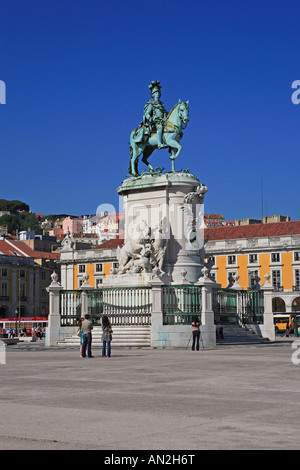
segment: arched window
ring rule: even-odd
[[[286,311],[286,306],[284,300],[279,297],[276,297],[272,299],[272,307],[273,313],[285,313]]]
[[[294,299],[292,303],[292,311],[295,312],[300,312],[300,297],[298,297]]]

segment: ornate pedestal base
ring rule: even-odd
[[[125,244],[120,255],[119,263],[122,276],[127,273],[135,277],[135,270],[140,270],[141,274],[151,272],[154,266],[158,266],[161,271],[169,276],[169,281],[175,284],[181,280],[181,272],[186,270],[186,277],[189,282],[196,282],[199,278],[204,264],[203,233],[203,218],[202,203],[207,189],[196,176],[188,172],[173,172],[162,174],[146,174],[126,179],[118,189],[118,193],[123,196],[123,204],[125,215]],[[151,265],[149,270],[147,255]]]

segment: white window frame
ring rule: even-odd
[[[274,288],[282,287],[282,270],[278,268],[274,269],[272,269],[271,272],[271,283]],[[280,276],[280,284],[275,286],[274,287],[273,278],[273,273],[276,273],[274,272],[279,272]]]
[[[279,252],[271,252],[271,260],[270,260],[272,264],[279,263],[281,263],[281,253]],[[272,259],[273,255],[279,255],[279,259],[275,261]]]
[[[293,285],[296,287],[299,287],[300,290],[300,267],[296,267],[298,268],[295,268],[293,273],[294,281]],[[297,277],[299,277],[298,282],[297,284]],[[298,275],[297,273],[298,271]]]
[[[253,286],[250,281],[251,281],[251,278],[254,282],[254,280],[256,277],[256,276],[260,277],[259,273],[259,269],[254,269],[255,268],[251,269],[248,269],[248,286],[250,290]],[[254,277],[250,276],[253,274],[254,274]]]
[[[251,253],[253,254],[249,254],[248,259],[248,263],[249,265],[253,265],[258,264],[258,254],[256,253]],[[255,256],[256,258],[256,260],[254,261],[251,260],[251,256]]]
[[[86,265],[84,264],[79,264],[78,267],[78,273],[80,274],[84,274],[86,271]],[[83,266],[84,270],[81,269]]]
[[[104,271],[104,264],[102,263],[95,263],[95,273],[103,273]],[[97,269],[98,266],[101,266],[101,270]]]
[[[227,255],[227,266],[236,266],[237,262],[237,255]],[[234,262],[230,262],[230,258],[234,258]]]
[[[293,256],[293,260],[295,263],[300,262],[300,251],[294,251]],[[299,259],[296,259],[297,258]]]

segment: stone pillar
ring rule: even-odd
[[[268,339],[273,342],[275,341],[275,333],[274,318],[272,308],[272,293],[274,289],[270,281],[270,274],[265,275],[266,282],[260,286],[264,293],[264,322],[261,326],[261,332],[263,337]]]
[[[151,347],[161,347],[165,346],[165,340],[161,337],[162,333],[163,320],[162,299],[162,287],[164,284],[161,280],[158,275],[158,271],[156,268],[153,278],[149,284],[152,289],[152,301],[151,324]]]
[[[202,286],[202,313],[201,320],[202,324],[200,328],[203,341],[204,347],[216,347],[216,327],[214,321],[214,313],[212,309],[212,289],[220,286],[208,277],[209,270],[205,266],[202,270],[203,277],[200,277],[198,281],[195,285]]]
[[[1,365],[5,365],[6,363],[6,345],[1,339],[0,342],[0,363]]]
[[[84,317],[87,313],[88,315],[88,300],[89,296],[88,291],[94,288],[88,283],[89,276],[86,272],[83,276],[84,281],[83,283],[78,290],[82,291],[81,298],[81,316]]]
[[[49,293],[49,305],[48,328],[47,326],[46,331],[45,346],[52,346],[56,345],[59,338],[60,328],[61,324],[60,309],[60,291],[62,290],[62,286],[57,282],[58,278],[57,274],[54,271],[51,277],[52,281],[50,285],[47,289]]]
[[[237,312],[238,324],[241,328],[243,326],[242,319],[242,298],[240,293],[243,289],[240,285],[238,281],[239,280],[239,276],[237,275],[235,275],[233,276],[234,282],[231,288],[237,291]]]

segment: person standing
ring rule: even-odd
[[[82,357],[83,338],[82,322],[84,321],[84,317],[81,317],[78,322],[78,326],[77,335],[79,336],[80,340],[80,357]]]
[[[199,351],[200,332],[200,320],[199,322],[198,318],[195,318],[191,325],[192,325],[193,332],[192,333],[193,335],[192,350],[195,350],[195,344],[196,346],[196,350]]]
[[[103,344],[102,351],[102,357],[106,357],[106,351],[107,353],[107,357],[111,357],[111,349],[112,331],[113,333],[112,328],[109,320],[107,316],[105,314],[102,319],[102,331],[103,329],[102,338],[101,337]]]
[[[92,349],[91,351],[92,343],[92,333],[93,327],[92,323],[89,319],[89,315],[87,314],[86,313],[84,321],[82,323],[83,342],[82,347],[82,355],[81,357],[85,358],[86,356],[86,350],[89,358],[95,357],[93,356],[92,355]]]

